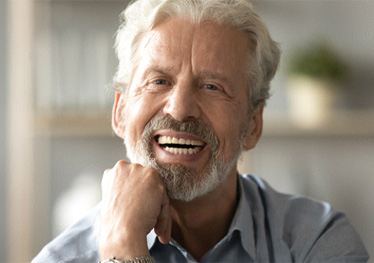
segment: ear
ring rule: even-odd
[[[112,113],[112,128],[116,135],[121,138],[124,139],[124,132],[125,124],[124,117],[124,113],[123,111],[125,107],[125,95],[117,92],[115,95],[115,98]]]
[[[250,117],[249,122],[249,129],[245,138],[244,143],[244,148],[247,150],[253,149],[256,145],[260,138],[262,134],[263,124],[263,113],[264,105],[259,105],[253,112]]]

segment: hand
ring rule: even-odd
[[[113,168],[105,171],[102,182],[102,197],[103,201],[102,206],[101,225],[100,248],[100,255],[102,259],[107,259],[114,256],[118,259],[124,260],[136,257],[149,255],[146,238],[147,234],[154,228],[155,232],[158,236],[160,241],[165,244],[169,242],[171,237],[171,220],[169,202],[165,187],[157,171],[152,168],[142,166],[138,164],[130,164],[125,161],[119,161]]]

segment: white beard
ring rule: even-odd
[[[135,144],[133,140],[126,136],[124,141],[126,148],[128,157],[132,163],[138,163],[145,167],[152,167],[157,170],[166,186],[169,198],[188,202],[198,197],[204,196],[214,190],[224,181],[235,166],[239,157],[243,145],[240,140],[236,154],[230,160],[224,160],[223,156],[218,156],[218,148],[219,144],[217,138],[211,130],[211,129],[201,122],[197,124],[200,132],[202,128],[204,133],[210,133],[203,138],[210,144],[212,151],[212,155],[207,170],[199,174],[193,172],[184,166],[179,164],[158,164],[152,153],[152,142],[155,129],[166,128],[175,128],[175,123],[180,123],[168,117],[157,117],[150,122],[144,130],[141,140],[137,140]],[[189,132],[187,128],[177,128],[178,131],[183,130]],[[202,136],[194,132],[195,135]],[[172,123],[171,127],[167,124]],[[152,127],[156,124],[156,128]],[[167,126],[165,128],[165,122]]]

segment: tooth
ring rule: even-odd
[[[200,149],[198,148],[188,148],[190,149],[184,148],[179,148],[169,147],[165,147],[164,150],[173,154],[179,155],[183,154],[185,155],[190,154],[194,154],[198,153]]]
[[[165,136],[160,136],[158,140],[159,143],[161,144],[165,144],[166,143],[166,139]]]
[[[201,141],[196,140],[192,142],[194,143],[193,144],[197,146],[199,146],[203,145],[203,142]]]
[[[196,141],[196,145],[201,146],[203,145],[203,142],[201,141]]]
[[[202,146],[205,144],[201,141],[197,140],[193,140],[181,138],[179,139],[175,137],[165,136],[160,136],[158,139],[158,143],[161,144],[174,144],[187,145],[198,146]]]

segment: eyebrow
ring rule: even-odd
[[[171,68],[167,67],[163,67],[153,66],[148,68],[144,71],[144,75],[146,75],[150,73],[156,73],[165,74],[169,75],[170,73],[171,71],[172,73],[172,68],[170,67]]]
[[[221,74],[212,72],[210,71],[202,71],[198,73],[197,77],[200,78],[210,79],[217,80],[221,81],[225,83],[231,88],[233,87],[233,82],[230,80],[225,76]],[[156,66],[152,66],[146,69],[144,73],[144,76],[148,75],[150,73],[158,73],[168,75],[172,74],[173,70],[171,67],[161,67],[154,65]]]
[[[232,81],[227,78],[226,76],[208,71],[203,71],[199,73],[199,77],[205,78],[218,80],[223,82],[229,85],[229,87],[232,87],[233,85]]]

